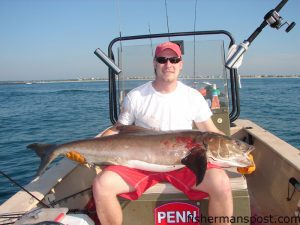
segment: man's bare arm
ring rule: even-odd
[[[218,133],[224,135],[225,135],[224,133],[217,128],[211,119],[210,117],[208,120],[200,122],[195,122],[196,127],[201,131],[204,132],[213,132]]]

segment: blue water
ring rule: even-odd
[[[35,153],[26,149],[26,145],[36,142],[61,143],[77,139],[93,137],[106,127],[110,125],[108,103],[108,82],[101,82],[55,83],[48,83],[27,85],[23,84],[14,84],[0,85],[0,170],[6,173],[23,185],[27,184],[33,177],[39,165],[39,160]],[[243,79],[241,93],[241,118],[249,118],[294,146],[300,149],[300,98],[300,79]],[[0,204],[19,189],[0,175]]]
[[[264,79],[246,79],[242,80],[242,88],[240,93],[241,101],[241,113],[240,118],[247,118],[251,120],[297,148],[300,149],[300,79],[286,78],[268,78]]]

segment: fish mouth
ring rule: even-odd
[[[244,167],[253,166],[253,163],[247,155],[247,158],[244,160],[242,160],[238,163],[240,164],[239,167]]]
[[[246,155],[249,155],[254,149],[255,151],[255,147],[252,145],[250,145],[246,153]]]
[[[215,165],[217,165],[221,167],[244,167],[253,166],[253,163],[251,159],[250,158],[248,153],[243,153],[240,157],[232,158],[222,158],[214,157],[210,155],[208,156],[209,162],[210,162]]]

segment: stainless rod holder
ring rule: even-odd
[[[104,53],[100,48],[97,48],[94,52],[95,55],[111,69],[112,69],[115,74],[117,74],[117,75],[121,73],[121,69]]]

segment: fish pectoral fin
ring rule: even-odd
[[[181,160],[181,163],[185,165],[191,170],[192,170],[196,177],[196,185],[199,185],[202,181],[204,177],[206,171],[207,165],[207,163],[206,150],[200,147],[196,147],[192,149],[191,149],[189,153],[186,157]]]

